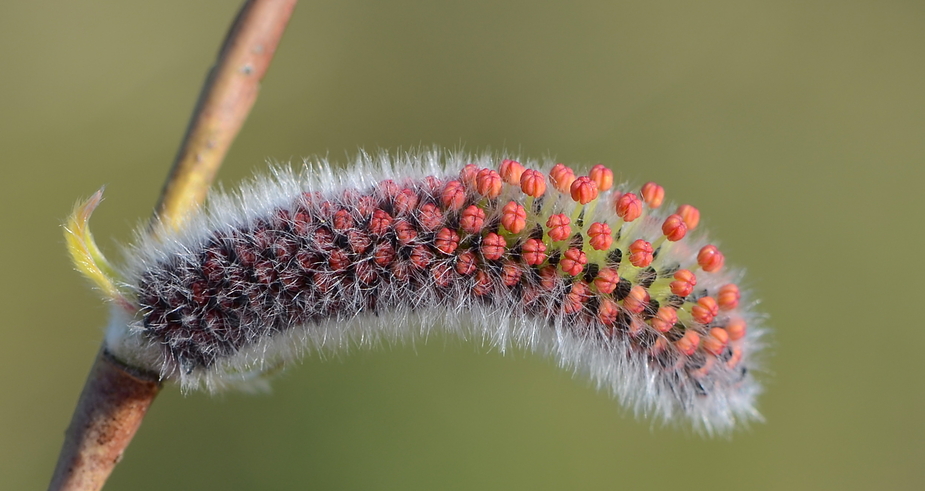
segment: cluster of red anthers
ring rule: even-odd
[[[348,189],[330,193],[304,192],[268,215],[228,230],[213,233],[188,251],[146,269],[135,288],[143,323],[142,335],[164,347],[164,353],[186,372],[207,367],[266,337],[298,327],[311,330],[314,322],[390,311],[441,308],[453,311],[484,302],[505,307],[510,313],[548,321],[548,325],[600,343],[623,346],[648,362],[695,379],[717,371],[744,374],[742,343],[747,330],[745,316],[739,313],[740,290],[724,270],[724,256],[714,245],[700,244],[689,236],[699,223],[699,210],[687,204],[665,213],[663,187],[651,182],[634,192],[613,190],[613,172],[599,164],[580,177],[566,165],[556,164],[547,174],[506,159],[495,169],[469,164],[456,175],[404,180],[385,179],[369,189]]]

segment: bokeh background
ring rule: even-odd
[[[925,489],[925,327],[913,316],[922,306],[925,134],[925,3],[908,1],[783,2],[469,1],[463,2],[338,0],[299,4],[251,117],[221,170],[220,181],[230,186],[267,164],[321,154],[344,162],[360,148],[394,150],[429,144],[473,150],[504,149],[588,167],[602,161],[630,181],[657,180],[674,200],[697,205],[731,263],[744,266],[774,330],[766,392],[759,404],[767,420],[728,439],[708,439],[634,419],[609,398],[544,359],[517,352],[505,356],[451,339],[356,353],[326,361],[310,358],[275,381],[273,395],[183,396],[172,386],[159,397],[106,489],[115,490],[206,489]],[[106,200],[92,220],[96,237],[111,256],[151,212],[205,74],[239,2],[164,0],[153,2],[1,2],[0,7],[0,234],[2,341],[0,367],[0,488],[41,490],[46,486],[73,407],[101,338],[107,310],[67,262],[60,225],[74,202],[107,184]]]

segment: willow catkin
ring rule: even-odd
[[[393,157],[361,155],[349,170],[335,170],[325,162],[309,162],[297,171],[282,166],[231,193],[217,193],[179,229],[141,230],[120,271],[125,301],[114,306],[106,343],[113,356],[179,383],[185,390],[251,386],[262,383],[263,375],[307,352],[340,353],[352,348],[425,337],[437,330],[488,343],[501,350],[515,346],[555,357],[562,366],[584,374],[637,413],[668,422],[687,421],[698,431],[713,434],[759,418],[754,402],[761,389],[753,375],[763,332],[758,315],[737,285],[741,276],[698,228],[699,212],[691,206],[674,207],[664,202],[664,189],[651,182],[637,190],[613,185],[613,172],[599,164],[582,177],[566,166],[430,151]]]

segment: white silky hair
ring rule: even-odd
[[[754,404],[762,388],[753,374],[762,367],[758,357],[764,343],[763,316],[754,312],[753,303],[739,310],[750,328],[741,345],[749,372],[743,376],[731,370],[714,370],[698,383],[679,371],[653,364],[624,337],[606,340],[569,325],[574,319],[560,313],[545,317],[530,315],[508,289],[493,288],[491,304],[466,301],[470,292],[461,290],[447,296],[459,301],[439,304],[424,287],[420,298],[396,298],[391,312],[345,314],[278,332],[243,347],[233,355],[219,358],[213,365],[187,371],[178,366],[159,342],[144,336],[140,318],[114,306],[106,338],[107,350],[124,362],[157,372],[162,379],[178,382],[184,391],[203,389],[213,393],[228,389],[255,390],[267,389],[267,376],[307,354],[325,356],[345,354],[355,348],[372,348],[380,345],[426,340],[441,332],[504,352],[514,347],[554,358],[561,367],[588,378],[600,389],[610,393],[637,415],[669,424],[679,424],[708,435],[727,434],[734,428],[762,419]],[[305,161],[301,167],[272,166],[268,175],[259,176],[235,191],[214,193],[205,207],[192,211],[179,231],[159,224],[153,233],[140,229],[133,245],[125,250],[125,264],[121,271],[130,291],[136,291],[143,273],[175,256],[197,255],[215,233],[228,233],[282,209],[291,209],[299,194],[317,192],[330,197],[346,189],[368,190],[386,178],[401,182],[418,181],[427,176],[454,177],[466,163],[490,168],[507,155],[475,155],[431,149],[405,152],[398,156],[360,153],[348,169],[339,169],[324,159]],[[626,224],[623,234],[651,241],[662,235],[660,224],[669,212],[656,212],[653,217]],[[696,263],[697,250],[707,242],[701,233],[672,245],[671,256],[677,260]],[[742,271],[726,268],[722,274],[704,275],[697,285],[715,291],[720,285],[740,280]],[[611,223],[619,219],[612,206],[597,206],[588,219]],[[550,187],[547,199],[556,196],[563,213],[570,214],[576,204]],[[554,162],[521,161],[529,168],[548,170]],[[498,202],[504,203],[520,190],[505,190]],[[396,288],[378,295],[403,295],[406,291]]]

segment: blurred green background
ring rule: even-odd
[[[713,441],[634,419],[610,399],[542,358],[515,353],[504,356],[451,339],[350,354],[334,360],[308,359],[276,381],[273,395],[183,396],[172,386],[158,398],[107,490],[244,489],[914,489],[925,489],[925,328],[902,312],[917,310],[923,299],[922,221],[925,172],[925,6],[920,2],[585,1],[567,2],[304,1],[299,5],[250,118],[221,171],[220,180],[230,186],[273,161],[322,154],[343,162],[360,148],[393,150],[432,144],[472,150],[503,149],[584,166],[604,162],[635,183],[657,180],[673,199],[697,205],[731,263],[744,266],[774,329],[766,392],[759,404],[768,422]],[[0,180],[3,354],[0,358],[0,488],[45,489],[73,407],[101,338],[107,310],[67,261],[60,225],[76,200],[107,184],[107,198],[93,219],[94,234],[111,256],[151,212],[205,74],[239,2],[162,0],[155,2],[3,2],[0,6]]]

